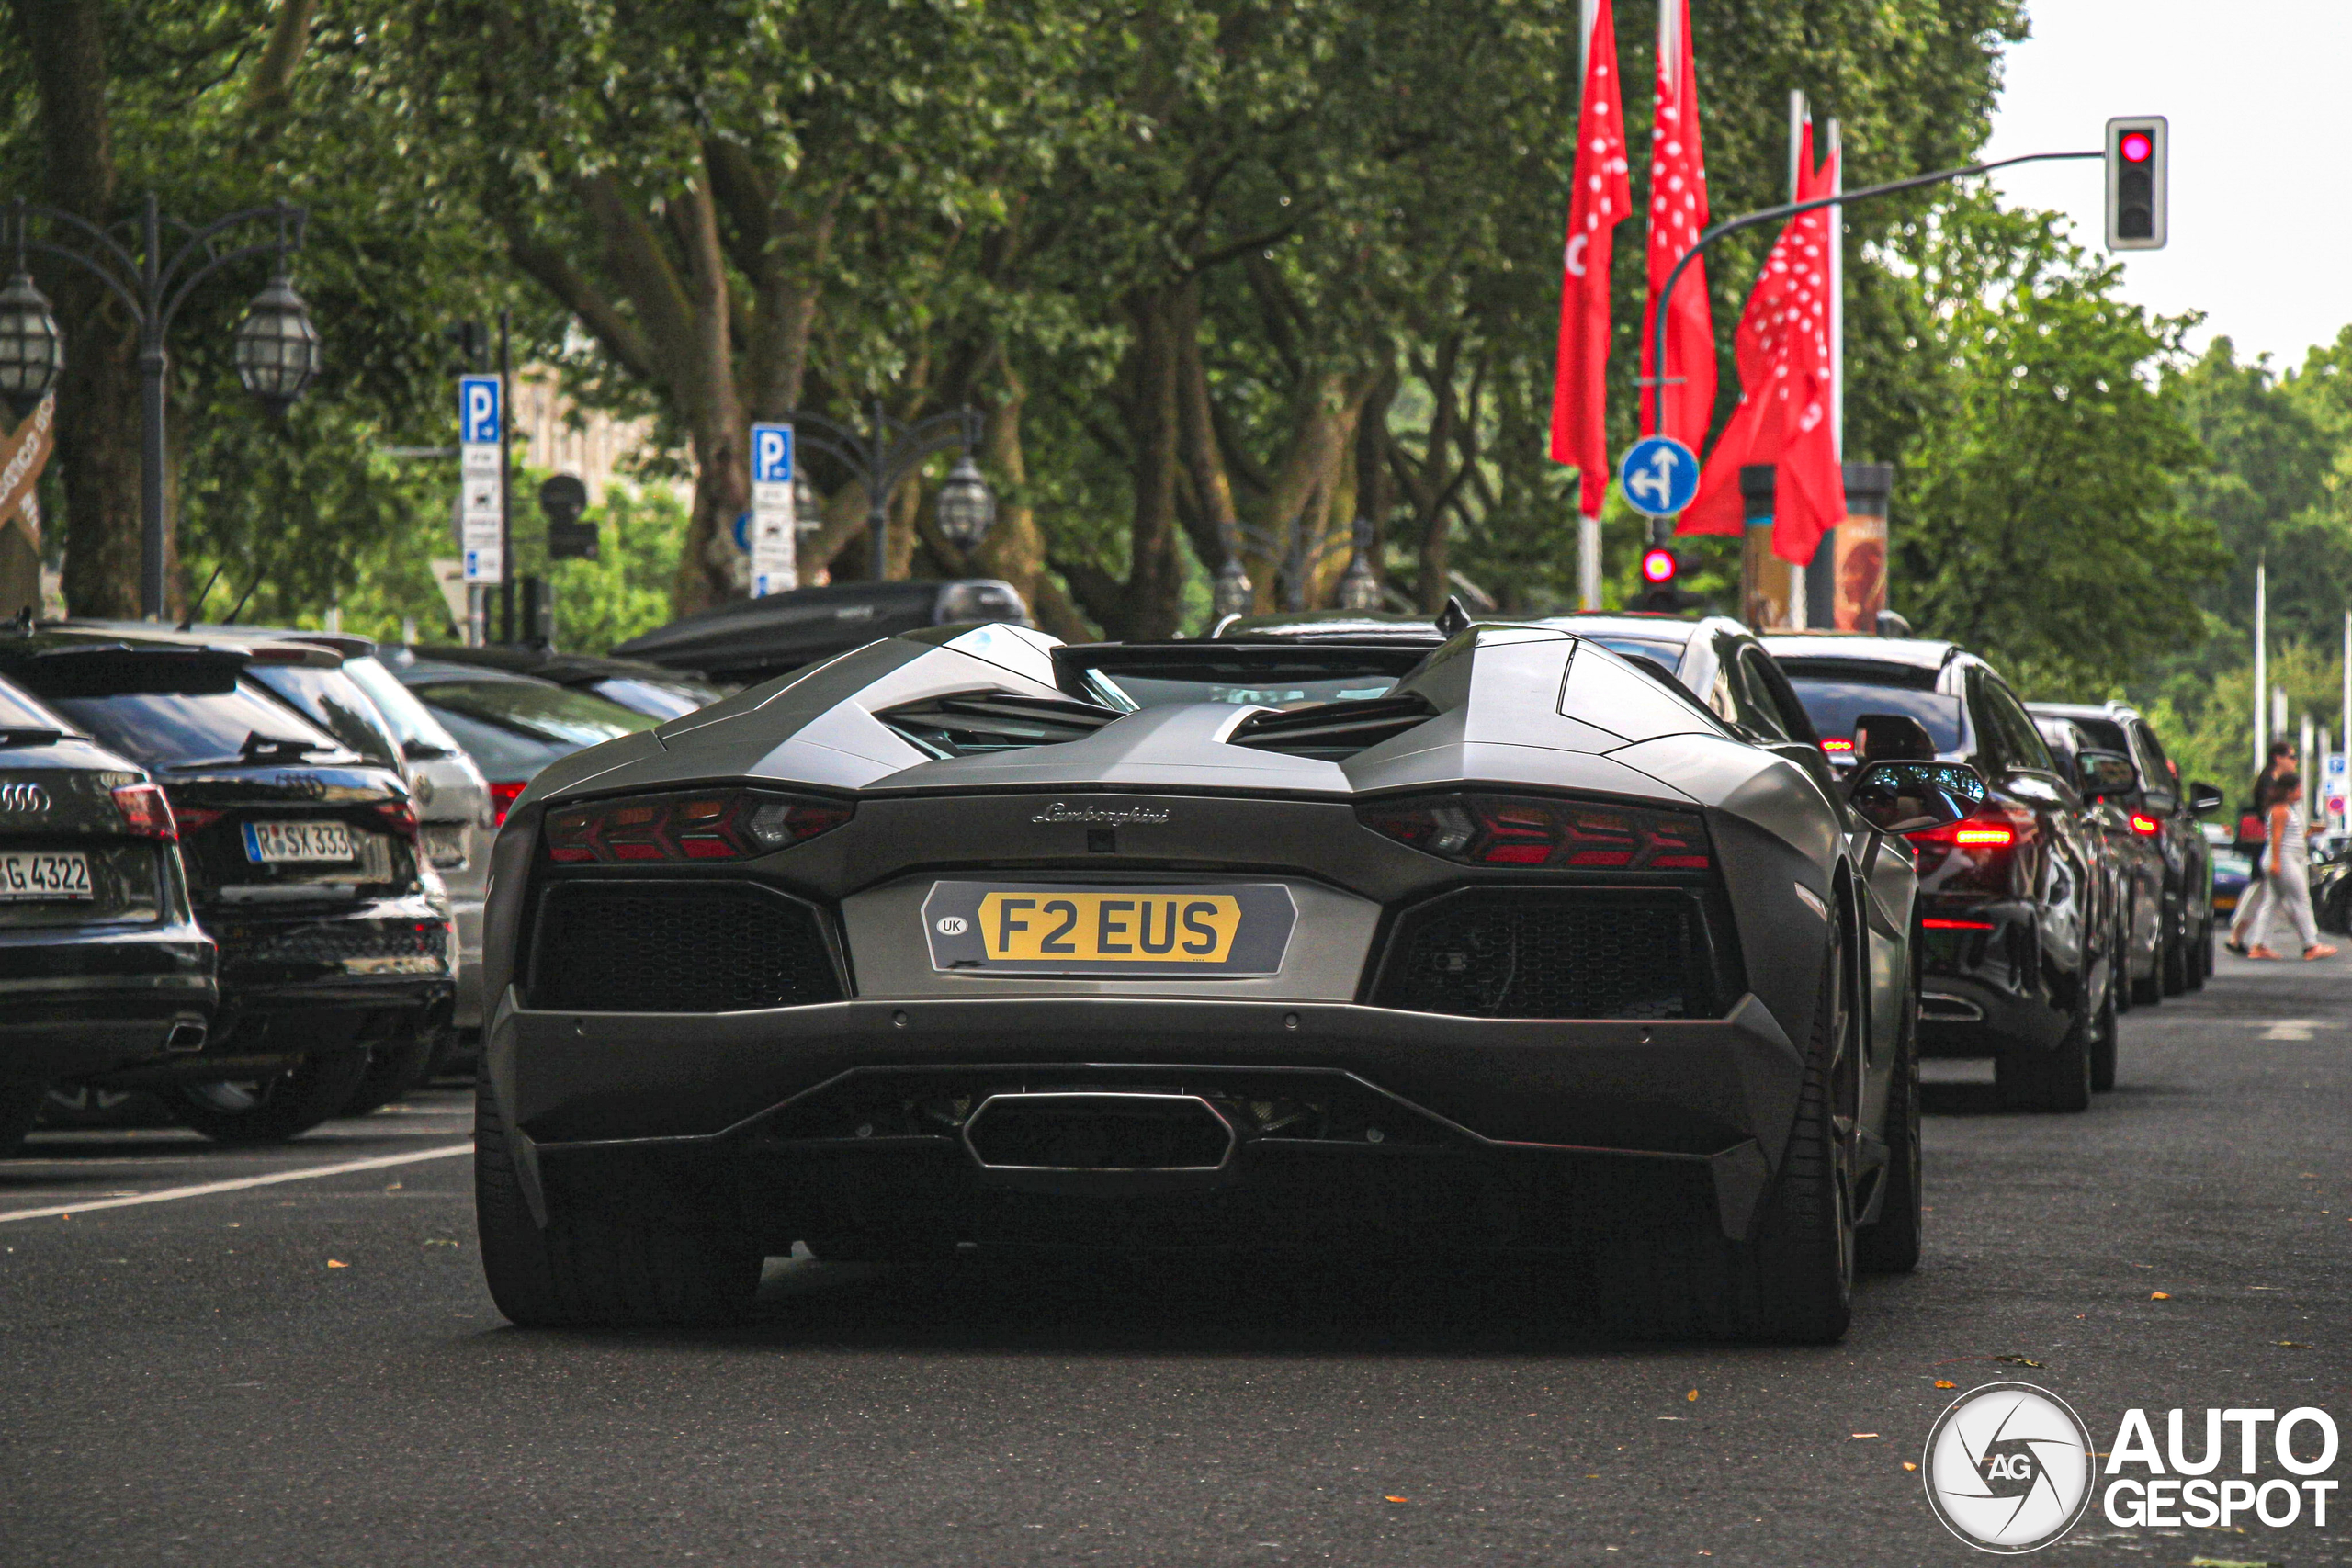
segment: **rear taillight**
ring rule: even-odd
[[[1833,757],[1852,758],[1856,751],[1855,742],[1847,739],[1825,738],[1819,741],[1820,748],[1824,752]]]
[[[418,823],[412,803],[403,800],[377,803],[372,808],[382,821],[396,834],[412,841],[415,840],[418,835]]]
[[[492,826],[503,825],[514,803],[527,787],[527,781],[495,781],[489,784],[489,792],[492,812]]]
[[[1543,797],[1461,795],[1359,806],[1359,819],[1368,828],[1424,852],[1464,863],[1495,866],[1537,866],[1602,871],[1704,871],[1713,863],[1703,823],[1694,815]]]
[[[2142,836],[2156,836],[2162,832],[2162,825],[2160,821],[2144,814],[2136,812],[2130,815],[2130,825],[2134,832]]]
[[[126,833],[133,837],[175,841],[179,830],[171,806],[160,787],[153,784],[136,784],[114,788],[111,793]]]
[[[842,825],[852,818],[853,808],[847,802],[737,789],[674,793],[595,801],[550,811],[543,827],[548,858],[560,863],[678,862],[742,859],[786,848]]]
[[[1921,922],[1923,929],[1930,931],[1993,931],[1998,929],[1994,922],[1957,919],[1933,918],[1924,918]]]
[[[2019,840],[2021,827],[2030,832],[2032,820],[2030,814],[2019,814],[1995,807],[1960,820],[1912,832],[1905,836],[1916,843],[1951,846],[1981,851],[2013,847]]]

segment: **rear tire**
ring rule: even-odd
[[[2165,943],[2161,966],[2162,993],[2167,997],[2182,995],[2189,988],[2188,976],[2188,932],[2184,930],[2173,934]]]
[[[369,1114],[411,1091],[426,1079],[442,1032],[424,1027],[379,1043],[369,1050],[366,1072],[337,1115],[355,1118]]]
[[[1857,1264],[1861,1270],[1877,1273],[1906,1273],[1915,1270],[1920,1259],[1924,1207],[1918,1059],[1916,1041],[1917,984],[1893,1068],[1884,1127],[1887,1158],[1879,1219],[1857,1235]],[[1916,932],[1913,951],[1919,951]]]
[[[2093,1033],[2090,1048],[2090,1079],[2092,1090],[2098,1092],[2112,1090],[2116,1083],[2120,1038],[2117,998],[2121,987],[2110,979],[2098,1011],[2092,1020]]]
[[[548,1190],[549,1224],[542,1229],[534,1222],[498,1110],[485,1087],[477,1087],[475,1146],[478,1228],[488,1286],[501,1313],[519,1326],[702,1326],[739,1321],[752,1306],[763,1259],[758,1248],[718,1215],[707,1224],[684,1224],[560,1190]]]
[[[1825,1345],[1842,1339],[1849,1324],[1857,1244],[1853,1217],[1850,1147],[1837,1131],[1832,1100],[1839,1044],[1853,1049],[1841,948],[1828,954],[1797,1112],[1787,1146],[1752,1241],[1727,1241],[1712,1212],[1697,1225],[1636,1224],[1619,1247],[1618,1269],[1603,1297],[1611,1329],[1631,1338],[1718,1338]]]
[[[341,1113],[369,1066],[368,1053],[353,1048],[310,1057],[293,1071],[272,1078],[179,1085],[169,1092],[166,1101],[181,1123],[220,1143],[239,1145],[285,1141],[297,1136]]]
[[[2132,1006],[2151,1006],[2160,1004],[2165,995],[2163,981],[2165,943],[2160,931],[2157,953],[2145,978],[2130,977],[2132,951],[2128,942],[2125,949],[2129,1000]],[[2133,923],[2136,931],[2136,904]]]
[[[2199,932],[2190,942],[2188,957],[2188,990],[2202,990],[2212,971],[2214,934],[2212,920],[2209,918],[2199,928]]]
[[[2001,1101],[2010,1109],[2054,1112],[2079,1112],[2088,1108],[2092,1091],[2092,1032],[2095,1017],[2086,998],[2078,1004],[2059,1043],[2051,1050],[2011,1051],[1996,1058],[1996,1091]]]
[[[44,1085],[0,1087],[0,1158],[12,1157],[18,1154],[39,1118],[46,1091]]]

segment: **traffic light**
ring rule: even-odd
[[[2106,244],[2109,251],[2155,250],[2165,246],[2167,224],[2166,180],[2168,122],[2163,116],[2110,118],[2106,129]]]
[[[1645,590],[1639,608],[1653,612],[1676,613],[1684,608],[1684,597],[1679,587],[1681,567],[1679,555],[1669,547],[1655,546],[1645,551],[1640,569]]]

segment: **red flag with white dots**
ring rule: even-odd
[[[1686,267],[1667,309],[1665,367],[1654,366],[1657,315],[1668,276],[1708,225],[1709,215],[1696,79],[1687,0],[1660,0],[1656,105],[1649,190],[1647,266],[1648,304],[1642,340],[1645,395],[1644,430],[1676,436],[1696,452],[1702,448],[1712,422],[1716,391],[1715,347],[1703,258]]]
[[[1745,465],[1777,465],[1772,547],[1782,559],[1809,563],[1822,535],[1844,519],[1846,505],[1834,421],[1835,373],[1830,339],[1832,276],[1830,255],[1836,209],[1823,208],[1795,217],[1786,226],[1767,259],[1736,334],[1736,354],[1742,387],[1742,398],[1708,457],[1697,494],[1683,515],[1678,532],[1739,535],[1744,526],[1738,473]],[[1837,188],[1837,157],[1815,170],[1809,126],[1800,141],[1799,201],[1832,195]]]
[[[1598,0],[1592,10],[1564,260],[1564,282],[1550,440],[1550,457],[1580,469],[1580,508],[1585,516],[1599,516],[1608,484],[1605,369],[1611,341],[1611,258],[1614,230],[1631,209],[1611,0]]]

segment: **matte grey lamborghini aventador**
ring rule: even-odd
[[[1879,762],[1839,796],[1824,773],[1736,738],[1681,688],[1576,635],[1528,626],[1472,626],[1442,645],[1064,644],[1017,626],[938,627],[882,640],[547,768],[515,805],[497,842],[485,940],[490,1018],[476,1155],[483,1260],[500,1309],[526,1324],[709,1322],[749,1306],[763,1259],[803,1241],[820,1258],[910,1258],[980,1247],[1533,1249],[1590,1258],[1611,1320],[1639,1332],[1829,1340],[1844,1332],[1855,1268],[1909,1269],[1918,1257],[1913,869],[1896,829],[1964,815],[1980,782],[1951,763]]]

